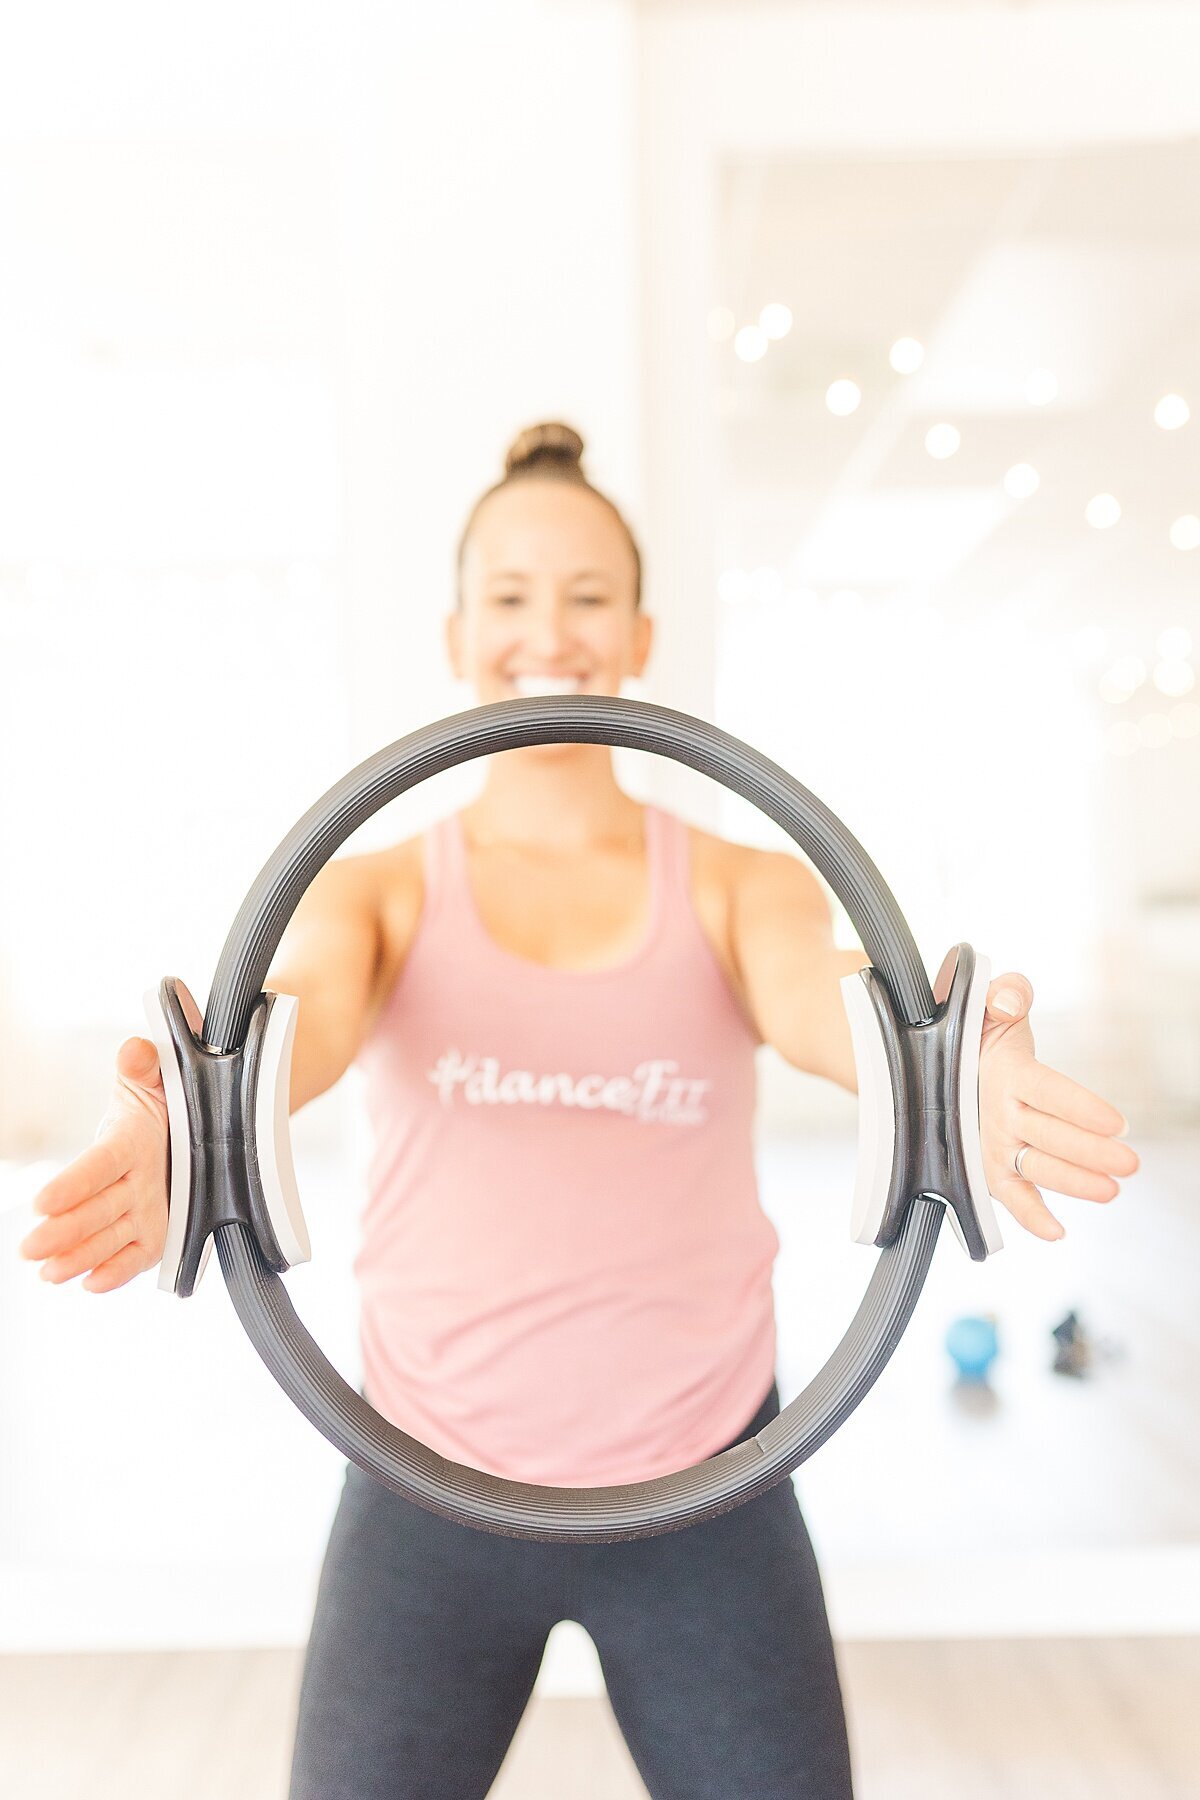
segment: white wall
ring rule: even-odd
[[[200,994],[249,877],[294,820],[353,760],[470,700],[447,680],[439,626],[452,601],[452,551],[465,516],[519,426],[564,415],[587,437],[591,470],[638,522],[641,484],[631,8],[621,0],[572,7],[545,0],[456,0],[454,7],[215,5],[184,32],[178,14],[127,2],[113,7],[49,6],[8,31],[0,72],[0,215],[7,256],[0,310],[0,477],[0,622],[4,684],[0,825],[21,850],[20,877],[0,893],[0,1116],[10,1156],[46,1158],[0,1180],[0,1587],[8,1597],[4,1643],[226,1641],[272,1629],[303,1634],[311,1573],[340,1484],[340,1462],[286,1404],[236,1326],[214,1260],[198,1297],[184,1307],[144,1279],[114,1296],[43,1286],[14,1249],[32,1222],[22,1199],[92,1136],[119,1038],[141,1027],[141,988],[176,971]],[[295,1300],[343,1374],[356,1378],[356,1297],[349,1269],[361,1186],[349,1096],[341,1089],[297,1121],[300,1170],[321,1267],[296,1274]],[[451,776],[406,803],[410,829],[449,803]]]
[[[666,642],[687,639],[687,653],[668,665],[681,704],[713,717],[719,551],[713,522],[722,448],[706,311],[730,300],[717,278],[718,173],[731,159],[1015,157],[1178,141],[1200,133],[1200,8],[1190,4],[1031,5],[745,5],[645,6],[639,14],[639,187],[645,315],[646,527],[648,555],[661,569]],[[781,711],[777,664],[758,693],[743,681],[732,729],[753,738],[753,721],[767,710],[757,740],[835,807],[888,875],[931,963],[962,935],[1008,968],[1029,968],[1036,990],[1059,888],[1022,821],[1043,755],[1065,778],[1061,832],[1097,870],[1080,930],[1044,977],[1047,995],[1037,1014],[1040,1053],[1100,1092],[1119,1092],[1134,1122],[1173,1124],[1196,1116],[1200,1037],[1193,1020],[1200,993],[1199,908],[1181,911],[1172,937],[1138,910],[1139,893],[1177,889],[1200,878],[1200,837],[1192,826],[1199,740],[1094,773],[1087,765],[1079,727],[1034,667],[1020,684],[1028,752],[1007,729],[963,738],[962,778],[969,784],[969,757],[988,761],[975,788],[1008,796],[985,813],[946,815],[923,777],[936,758],[929,734],[906,722],[899,681],[892,714],[879,707],[867,756],[878,774],[870,783],[839,748],[837,730],[817,729],[811,768],[798,766],[788,747],[797,734]],[[956,639],[965,687],[982,697],[990,675],[1020,675],[1019,650],[1040,626],[1024,599],[1018,613],[980,622],[980,640]],[[830,1114],[829,1096],[768,1059],[764,1072],[764,1120],[811,1130]],[[724,830],[766,844],[784,841],[776,828],[738,803],[728,806],[684,772],[671,772],[672,789]],[[979,880],[942,896],[927,845],[943,828],[969,840]],[[783,657],[805,628],[792,616]],[[919,635],[908,649],[930,666]],[[1049,807],[1038,829],[1055,833]],[[852,729],[868,731],[861,707]]]
[[[453,599],[453,549],[466,514],[518,427],[548,413],[576,420],[589,443],[591,469],[638,521],[640,480],[630,12],[625,4],[476,3],[422,15],[408,8],[256,5],[207,11],[199,43],[147,7],[56,8],[25,22],[0,70],[0,215],[7,249],[0,343],[7,398],[0,426],[0,639],[11,686],[0,720],[0,750],[25,779],[4,785],[1,822],[23,847],[27,879],[0,897],[1,1128],[11,1154],[66,1146],[98,1112],[108,1045],[137,1024],[141,986],[172,969],[202,992],[227,925],[252,873],[296,817],[355,760],[417,725],[472,702],[448,680],[440,628]],[[397,815],[415,829],[478,771],[425,787]],[[81,867],[101,877],[81,894]],[[392,815],[374,833],[401,834]]]

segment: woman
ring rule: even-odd
[[[479,798],[417,839],[327,866],[296,910],[269,985],[301,996],[291,1104],[299,1108],[360,1061],[376,1138],[360,1255],[364,1392],[383,1414],[451,1458],[522,1480],[582,1486],[646,1479],[698,1461],[760,1429],[777,1411],[770,1276],[777,1239],[757,1200],[752,1153],[755,1046],[769,1041],[796,1067],[856,1087],[839,979],[868,958],[834,950],[824,890],[800,859],[725,842],[621,791],[606,745],[553,744],[492,756]],[[852,1787],[838,1679],[817,1569],[791,1483],[692,1529],[626,1544],[574,1546],[503,1540],[430,1515],[349,1466],[324,1566],[303,1682],[291,1789],[293,1800],[485,1796],[525,1708],[552,1624],[573,1617],[595,1639],[617,1720],[655,1800],[843,1800]],[[481,703],[550,690],[615,694],[646,666],[653,628],[641,608],[638,549],[616,508],[583,478],[577,435],[547,424],[517,439],[502,482],[475,506],[460,545],[458,607],[446,624],[450,662]],[[1028,980],[1010,973],[990,985],[980,1075],[984,1164],[992,1193],[1037,1237],[1063,1235],[1032,1182],[1101,1202],[1138,1166],[1116,1108],[1033,1059]],[[41,1192],[46,1221],[22,1246],[50,1278],[111,1290],[159,1260],[165,1228],[165,1109],[152,1045],[134,1038],[119,1050],[117,1090],[97,1143]]]

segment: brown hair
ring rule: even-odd
[[[583,487],[610,510],[627,537],[635,563],[635,607],[640,607],[642,574],[640,550],[630,528],[615,504],[588,481],[582,466],[584,441],[573,428],[560,422],[544,422],[526,428],[520,432],[505,454],[505,476],[480,497],[470,513],[459,542],[455,566],[460,578],[465,548],[479,511],[490,497],[515,482],[530,479],[560,481]],[[461,583],[456,602],[461,608]]]

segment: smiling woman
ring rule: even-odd
[[[828,902],[804,862],[713,837],[617,785],[609,734],[543,738],[540,728],[501,733],[479,797],[423,834],[379,853],[327,863],[303,893],[266,981],[297,998],[292,1111],[361,1064],[374,1141],[358,1258],[364,1401],[432,1458],[538,1486],[621,1488],[687,1469],[749,1439],[780,1445],[771,1275],[778,1239],[759,1201],[754,1154],[755,1052],[765,1042],[811,1073],[853,1081]],[[845,1724],[820,1579],[790,1481],[680,1530],[622,1541],[544,1543],[477,1532],[350,1467],[322,1575],[299,1709],[292,1800],[402,1790],[462,1800],[486,1794],[534,1684],[547,1634],[561,1618],[578,1619],[599,1647],[614,1711],[655,1796],[847,1799],[851,1791]],[[522,435],[503,481],[476,506],[460,550],[459,601],[445,628],[453,667],[482,703],[559,693],[615,699],[650,654],[636,546],[617,510],[582,478],[578,438],[556,425]],[[1061,1232],[1012,1155],[1024,1143],[1027,1174],[1087,1199],[1107,1200],[1138,1159],[1113,1139],[1122,1115],[1033,1057],[1029,982],[1009,973],[989,988],[979,1053],[979,1117],[987,1187],[1038,1237]],[[163,1256],[167,1103],[151,1045],[123,1045],[115,1100],[97,1143],[42,1192],[46,1223],[25,1246],[55,1281],[90,1268],[93,1291],[119,1286]],[[914,947],[897,980],[928,983]],[[214,1044],[227,1044],[220,1002],[204,1028]],[[887,963],[885,940],[866,914],[861,927]],[[665,745],[681,718],[656,708]],[[473,714],[427,730],[469,732]]]
[[[616,693],[626,678],[639,676],[649,654],[653,625],[641,609],[641,558],[631,531],[614,504],[588,481],[582,468],[583,440],[570,426],[550,422],[524,430],[507,453],[504,480],[484,494],[471,513],[458,548],[458,607],[447,621],[447,646],[454,673],[474,685],[480,701],[577,692]],[[579,747],[539,746],[531,754],[538,756]]]
[[[493,495],[517,481],[533,479],[560,482],[585,489],[604,505],[620,528],[634,566],[634,606],[641,602],[641,557],[635,538],[614,503],[588,481],[583,469],[584,440],[571,426],[549,421],[529,428],[520,433],[506,454],[504,479],[485,492],[472,510],[460,539],[457,558],[460,582],[459,606],[462,602],[461,586],[463,563],[481,513]],[[606,586],[611,581],[611,569],[603,567],[578,570],[575,578],[582,582],[593,579]],[[494,571],[490,579],[502,583],[506,580],[522,581],[525,571]]]

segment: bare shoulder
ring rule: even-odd
[[[424,884],[420,836],[379,851],[335,857],[316,874],[297,907],[291,937],[302,936],[309,925],[324,930],[332,925],[369,924],[376,932],[384,961],[394,941],[399,942],[402,957],[419,917]]]
[[[748,900],[778,898],[793,905],[797,901],[825,905],[824,893],[819,877],[797,853],[761,849],[720,837],[689,825],[693,871],[721,891],[729,909]]]
[[[752,938],[755,920],[824,903],[816,877],[796,856],[754,848],[709,832],[689,823],[690,891],[697,917],[729,984],[745,1012],[753,1019],[754,1010],[748,977],[746,950]]]
[[[302,928],[309,923],[331,924],[358,919],[374,912],[376,885],[375,871],[370,866],[373,859],[365,856],[334,857],[318,871],[303,894],[295,909],[295,926]]]
[[[687,826],[691,883],[694,898],[698,906],[718,907],[727,914],[736,887],[738,858],[745,848],[688,822]]]
[[[389,992],[399,974],[417,931],[424,901],[425,883],[423,833],[419,833],[364,858],[363,862],[370,865],[365,877],[372,882],[380,928],[380,959],[379,986],[383,993]]]

